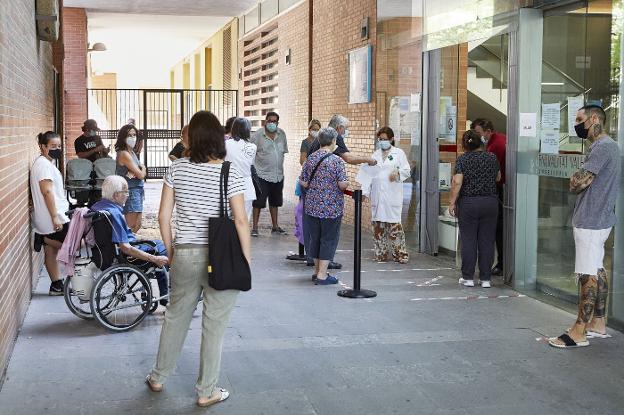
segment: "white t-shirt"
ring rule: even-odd
[[[257,148],[255,144],[242,140],[229,139],[225,142],[226,146],[226,155],[225,160],[231,162],[232,166],[236,167],[243,177],[245,182],[245,200],[256,200],[256,194],[251,176],[251,166],[254,164]]]
[[[208,245],[208,229],[209,217],[219,217],[219,192],[221,164],[202,163],[198,164],[190,162],[189,158],[181,158],[174,161],[169,168],[164,179],[164,184],[174,189],[175,207],[176,211],[175,220],[175,244],[189,244]],[[237,168],[232,165],[229,174],[227,194],[228,199],[245,191],[244,180]],[[231,209],[228,201],[228,214],[231,215]]]
[[[41,192],[39,182],[45,180],[51,180],[53,184],[53,192],[56,210],[60,217],[62,223],[68,223],[69,219],[65,214],[69,209],[69,203],[65,196],[63,185],[63,179],[60,172],[53,163],[43,156],[39,156],[34,162],[31,169],[30,180],[30,185],[34,208],[32,216],[32,222],[34,230],[39,234],[44,235],[55,233],[54,226],[44,198]]]

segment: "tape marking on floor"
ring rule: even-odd
[[[526,295],[518,294],[511,294],[509,295],[490,295],[486,296],[482,295],[460,296],[454,297],[434,297],[414,298],[409,301],[427,301],[450,300],[473,300],[492,299],[515,298],[521,298],[526,297]]]

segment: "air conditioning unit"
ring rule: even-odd
[[[58,0],[36,0],[36,21],[38,38],[41,40],[51,42],[58,40],[59,34],[59,11]]]

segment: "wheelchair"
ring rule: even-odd
[[[87,256],[77,258],[74,277],[68,276],[65,283],[64,296],[67,305],[71,312],[80,318],[89,320],[94,319],[109,331],[122,332],[130,330],[140,324],[147,315],[153,313],[157,308],[160,300],[168,299],[169,295],[155,296],[151,281],[156,278],[156,272],[163,272],[169,281],[168,272],[165,267],[159,268],[151,263],[123,255],[117,245],[112,242],[112,225],[110,215],[107,211],[91,211],[82,216],[90,220],[96,242],[90,249],[86,249]],[[152,241],[137,241],[130,244],[156,246]],[[82,245],[87,246],[85,233]]]

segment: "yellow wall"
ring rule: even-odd
[[[223,89],[223,32],[229,25],[231,28],[231,44],[230,49],[231,69],[231,82],[230,89],[236,89],[238,82],[238,54],[237,50],[238,40],[238,19],[233,19],[216,33],[204,42],[196,49],[186,56],[171,69],[173,74],[171,78],[171,88],[174,89],[182,88],[187,89],[207,89],[209,85],[213,89]]]

